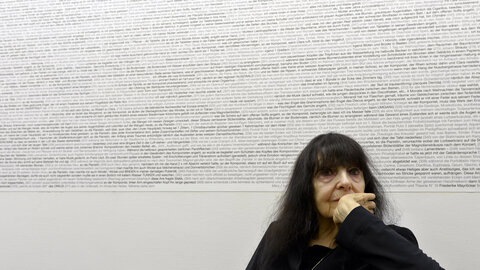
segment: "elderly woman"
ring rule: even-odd
[[[419,248],[415,237],[409,229],[392,225],[385,225],[382,220],[385,210],[384,194],[380,184],[371,171],[368,158],[360,145],[349,137],[334,132],[317,136],[311,141],[300,154],[295,164],[289,184],[282,200],[277,219],[268,228],[248,265],[246,270],[295,269],[330,269],[334,270],[339,269],[442,269],[438,263],[423,253]]]

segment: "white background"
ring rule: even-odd
[[[0,269],[30,270],[35,269],[107,270],[154,269],[182,270],[191,269],[209,270],[244,269],[269,222],[269,217],[279,193],[267,192],[83,192],[54,193],[3,192],[0,197],[0,211],[2,215],[0,226],[1,255]],[[478,241],[480,237],[478,226],[480,220],[479,193],[395,193],[391,194],[399,210],[400,224],[409,228],[414,232],[422,249],[447,269],[475,270],[480,264]]]

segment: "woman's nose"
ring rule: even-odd
[[[342,169],[341,171],[340,169],[337,175],[337,188],[341,189],[350,190],[352,187],[352,181],[348,174],[346,170]]]

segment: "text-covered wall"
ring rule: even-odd
[[[63,1],[1,1],[0,11],[0,190],[214,190],[277,191],[283,189],[297,155],[310,139],[321,133],[335,131],[352,136],[366,148],[376,165],[380,180],[390,191],[480,191],[480,45],[479,1],[344,1],[340,2],[298,1],[237,1]]]

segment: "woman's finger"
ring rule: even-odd
[[[376,206],[375,202],[371,201],[369,201],[363,204],[362,205],[362,206],[373,214],[374,212],[374,210]]]
[[[373,193],[355,193],[351,195],[353,195],[353,199],[359,203],[360,204],[362,204],[368,201],[371,201],[375,199],[375,194]]]

